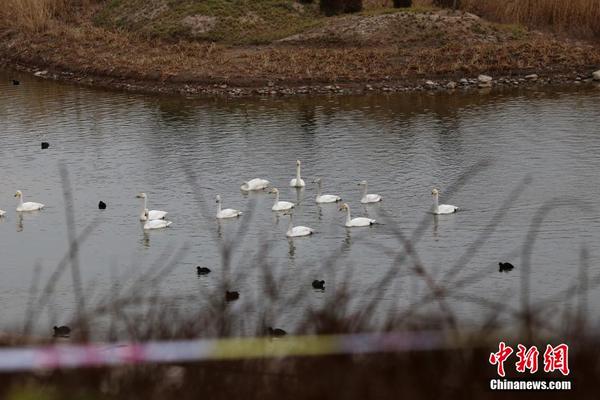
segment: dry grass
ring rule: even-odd
[[[43,35],[35,35],[19,30],[4,34],[0,44],[0,58],[6,62],[32,65],[57,71],[73,71],[85,76],[154,82],[161,85],[188,83],[199,84],[227,83],[232,86],[252,87],[279,79],[290,85],[329,82],[358,82],[383,80],[387,77],[406,80],[441,77],[472,76],[482,72],[499,73],[548,70],[563,72],[586,66],[600,64],[600,48],[589,45],[569,43],[536,35],[515,35],[511,32],[477,20],[462,19],[446,23],[434,22],[434,16],[411,14],[403,17],[383,16],[392,22],[367,35],[365,44],[361,44],[357,35],[340,35],[335,44],[304,40],[294,44],[251,47],[233,47],[215,43],[182,40],[177,42],[159,39],[150,41],[143,37],[127,31],[111,31],[86,22],[78,24],[56,24]],[[387,29],[399,29],[391,40],[378,40],[380,32],[391,32]],[[346,23],[338,19],[339,31],[346,32],[348,25],[362,27],[351,19]]]
[[[497,0],[462,0],[462,8],[501,22],[520,23],[539,28],[549,28],[562,33],[573,33],[579,35],[600,36],[600,1],[596,0],[521,0],[517,1]]]
[[[69,4],[68,0],[3,0],[0,10],[0,23],[5,26],[10,26],[36,32],[46,29],[54,18],[60,13],[64,13],[68,10]]]
[[[600,47],[592,43],[579,43],[530,33],[522,29],[490,23],[472,16],[437,11],[372,14],[374,10],[388,10],[391,3],[385,0],[367,0],[364,14],[326,19],[326,26],[303,31],[303,37],[297,41],[257,46],[233,46],[217,41],[213,43],[172,37],[149,39],[138,31],[96,25],[94,16],[109,3],[90,0],[6,0],[0,11],[0,62],[7,65],[18,64],[46,69],[56,72],[73,72],[82,77],[92,77],[99,86],[116,78],[122,81],[143,82],[143,86],[155,91],[154,85],[174,89],[186,83],[197,85],[227,84],[231,86],[248,87],[262,86],[271,81],[284,81],[286,85],[399,80],[409,81],[438,78],[459,78],[484,72],[496,74],[549,71],[557,74],[592,68],[600,64]],[[415,6],[424,7],[427,0],[414,1]],[[481,4],[500,4],[490,0]],[[467,6],[474,7],[475,2],[466,2]]]

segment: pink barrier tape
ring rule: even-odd
[[[291,356],[318,356],[348,354],[360,354],[384,352],[397,352],[444,349],[456,347],[458,342],[448,340],[442,332],[427,331],[423,332],[308,336],[292,336],[284,338],[244,338],[208,339],[135,343],[63,345],[36,347],[0,348],[0,372],[13,372],[43,369],[58,369],[126,365],[145,363],[198,362],[196,361],[284,357]]]

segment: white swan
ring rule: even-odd
[[[252,191],[263,190],[267,188],[269,186],[270,182],[267,180],[259,178],[255,178],[243,183],[240,188],[243,191]]]
[[[292,187],[300,188],[305,187],[305,183],[303,179],[301,177],[301,161],[297,159],[296,164],[296,178],[291,179],[290,184],[291,188]]]
[[[146,193],[141,192],[135,197],[143,199],[142,211],[140,215],[140,220],[142,221],[153,220],[157,220],[164,219],[168,213],[168,212],[157,210],[147,210],[147,197]]]
[[[314,229],[304,226],[293,226],[292,219],[292,214],[289,214],[290,218],[287,233],[286,231],[286,236],[289,237],[297,237],[308,236],[314,233]]]
[[[364,180],[359,183],[359,186],[362,186],[362,190],[361,203],[365,204],[370,203],[374,203],[382,201],[382,197],[378,194],[368,194],[367,192],[368,188],[368,184],[366,180]]]
[[[220,194],[216,196],[217,209],[216,218],[221,219],[238,217],[238,216],[242,215],[242,212],[237,210],[228,208],[229,209],[222,209],[221,206],[221,199]]]
[[[6,213],[4,210],[0,210],[0,218],[4,216]]]
[[[376,220],[364,217],[351,218],[351,214],[349,205],[347,203],[343,203],[340,208],[341,211],[346,210],[347,214],[345,225],[347,227],[363,227],[373,225],[376,221]]]
[[[439,192],[435,187],[432,191],[432,195],[434,199],[433,213],[438,215],[443,214],[449,214],[454,213],[459,210],[459,208],[453,205],[442,204],[438,204]]]
[[[286,201],[279,201],[279,191],[277,188],[273,188],[270,193],[275,193],[276,195],[275,201],[273,207],[272,205],[272,210],[275,211],[283,211],[292,209],[295,205],[294,203]]]
[[[23,202],[23,195],[21,191],[19,190],[18,189],[14,196],[18,198],[18,205],[16,209],[17,212],[24,212],[41,210],[44,206],[45,205],[41,203],[31,202]]]
[[[172,223],[172,222],[167,220],[161,219],[157,219],[159,220],[149,220],[144,224],[143,229],[146,230],[160,229],[169,227]]]
[[[327,194],[323,195],[321,194],[322,186],[322,180],[323,179],[319,178],[312,182],[316,182],[318,186],[318,190],[316,198],[316,202],[319,203],[332,203],[337,202],[342,200],[341,196]]]

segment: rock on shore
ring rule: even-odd
[[[484,76],[483,74],[478,76],[478,86],[481,88],[491,87],[493,78],[491,76],[485,75]]]

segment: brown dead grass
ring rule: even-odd
[[[75,71],[92,76],[167,82],[213,83],[228,82],[232,85],[251,86],[273,80],[283,80],[290,83],[357,82],[387,78],[410,79],[476,74],[483,71],[502,73],[514,71],[549,69],[562,70],[583,66],[600,64],[600,49],[584,44],[577,45],[539,36],[499,43],[473,42],[468,45],[458,42],[423,46],[422,42],[406,43],[402,46],[340,47],[287,45],[240,48],[186,41],[172,43],[156,41],[150,42],[132,35],[107,31],[90,25],[78,27],[59,26],[42,36],[32,36],[25,33],[12,34],[0,47],[2,58],[29,65],[35,65],[60,71]]]
[[[589,36],[600,36],[600,1],[596,0],[521,0],[517,1],[495,0],[462,0],[462,8],[497,21],[512,23],[518,23],[540,28],[548,28],[558,32],[571,33]]]
[[[68,5],[67,0],[3,0],[0,10],[0,23],[4,26],[9,26],[21,28],[30,31],[38,32],[47,28],[56,15],[67,11]]]
[[[448,14],[444,11],[417,13],[353,16],[332,19],[328,28],[314,32],[316,36],[289,43],[257,46],[234,46],[186,40],[150,40],[133,32],[112,30],[94,25],[92,15],[81,13],[67,23],[29,24],[37,34],[28,29],[18,29],[0,24],[0,62],[11,65],[18,64],[53,70],[74,72],[78,75],[128,81],[144,81],[158,84],[181,83],[202,84],[227,83],[231,86],[253,87],[275,81],[290,85],[332,82],[361,82],[383,80],[409,80],[472,76],[483,72],[501,74],[529,71],[548,73],[586,69],[600,65],[600,46],[589,43],[569,41],[488,23],[476,17]],[[368,29],[358,32],[365,25]]]

